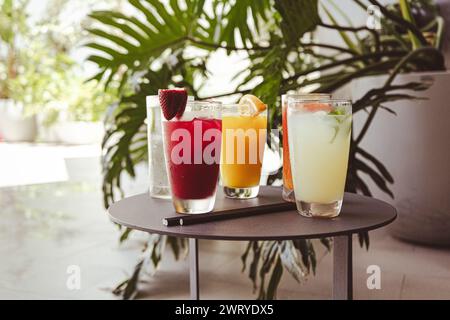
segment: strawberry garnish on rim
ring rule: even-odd
[[[167,120],[172,120],[175,116],[179,118],[183,115],[186,105],[188,96],[186,90],[177,88],[178,89],[160,89],[158,93],[160,105],[164,116]]]

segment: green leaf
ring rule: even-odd
[[[121,243],[127,240],[129,236],[132,231],[132,229],[130,228],[125,228],[125,229],[121,235],[119,241]]]
[[[95,63],[99,65],[98,66],[102,68],[106,68],[110,67],[113,63],[113,61],[104,57],[95,55],[92,55],[88,57],[87,60]],[[104,74],[104,71],[101,72]]]
[[[124,39],[123,37],[111,34],[103,30],[95,28],[87,28],[86,30],[93,35],[103,38],[112,42],[112,43],[117,45],[125,49],[127,54],[135,53],[140,51],[140,48],[137,46]]]
[[[308,272],[310,269],[310,261],[309,256],[310,254],[308,244],[308,240],[304,239],[294,240],[293,242],[295,246],[300,252],[303,265],[307,268]]]
[[[362,233],[358,233],[358,238],[360,246],[361,247],[363,248],[364,246],[368,251],[370,243],[369,233],[367,232],[360,232]]]
[[[148,44],[149,40],[143,33],[136,30],[134,24],[134,20],[123,15],[119,15],[112,12],[112,13],[105,11],[98,11],[90,14],[90,18],[94,19],[104,24],[117,29],[121,31],[124,35],[129,37],[137,41],[142,45]],[[117,19],[118,15],[122,18]]]
[[[86,45],[96,51],[89,59],[100,67],[104,73],[109,71],[109,81],[115,76],[119,76],[122,89],[129,73],[147,69],[154,61],[162,58],[161,54],[169,49],[173,53],[187,41],[189,35],[197,35],[204,27],[199,24],[199,20],[206,15],[203,11],[185,11],[181,10],[177,1],[170,1],[171,5],[163,5],[160,1],[148,0],[129,0],[130,4],[136,8],[137,13],[126,15],[122,13],[113,11],[95,11],[89,17],[96,21],[98,26],[94,28],[87,28],[88,32],[94,36],[94,40]],[[187,4],[196,8],[203,7],[203,1],[191,0]],[[120,72],[125,65],[127,72]]]
[[[398,3],[399,1],[400,10],[404,19],[409,22],[415,25],[415,21],[409,4],[408,0],[399,0]],[[417,37],[415,36],[413,32],[409,31],[408,30],[408,35],[412,44],[412,46],[413,50],[414,50],[421,47],[421,43]]]
[[[180,256],[181,252],[179,242],[178,244],[178,239],[175,237],[167,237],[167,242],[172,250],[173,254],[174,254],[175,260],[178,260]]]
[[[384,164],[383,164],[374,156],[360,147],[356,148],[356,153],[359,154],[371,162],[378,170],[382,175],[384,179],[385,179],[390,183],[394,183],[394,180],[392,176],[385,166]]]
[[[304,271],[300,261],[300,258],[294,246],[292,241],[283,241],[281,248],[280,258],[283,266],[293,277],[298,283],[305,276],[306,272]]]
[[[354,160],[354,164],[357,169],[358,170],[363,172],[369,175],[378,187],[387,194],[393,198],[394,198],[394,195],[387,185],[387,183],[381,175],[373,169],[359,159],[355,158]]]
[[[279,284],[283,273],[283,269],[282,265],[281,260],[279,257],[276,262],[275,266],[272,272],[271,278],[270,278],[267,290],[266,299],[272,300],[276,298],[277,290]]]
[[[286,42],[291,46],[298,42],[306,32],[314,30],[321,21],[318,11],[318,0],[275,0],[275,7],[282,17],[281,29]]]
[[[138,289],[138,285],[140,273],[142,269],[144,263],[144,259],[142,259],[135,267],[132,276],[128,279],[119,284],[113,291],[113,293],[117,295],[121,295],[124,300],[128,300],[132,299],[137,295]]]
[[[309,257],[311,268],[313,272],[314,276],[316,273],[316,269],[317,263],[316,254],[314,249],[313,244],[311,240],[308,240],[308,247]]]
[[[268,273],[272,267],[276,257],[278,257],[279,251],[279,243],[275,241],[264,241],[261,247],[262,251],[261,255],[262,265],[260,269],[261,270],[260,272],[264,274]]]
[[[246,269],[247,258],[251,248],[253,246],[253,242],[252,241],[248,241],[247,244],[246,248],[244,252],[241,256],[241,260],[243,265],[241,270],[243,273]]]
[[[146,35],[149,40],[154,40],[155,34],[154,29],[151,28],[151,25],[145,23],[141,21],[137,18],[133,16],[128,16],[120,12],[112,11],[96,11],[92,13],[92,15],[96,15],[95,14],[108,16],[115,19],[116,21],[121,20],[122,20],[129,23],[131,28],[133,28],[137,30],[139,30]]]
[[[256,290],[257,284],[257,280],[258,268],[260,260],[261,251],[258,242],[254,241],[252,246],[253,258],[252,262],[249,268],[249,276],[253,283],[254,290]]]
[[[228,1],[222,1],[227,11],[223,14],[222,21],[225,21],[220,34],[219,42],[224,42],[228,45],[236,47],[238,44],[238,40],[245,46],[251,45],[255,43],[254,39],[258,36],[257,32],[260,24],[266,22],[268,18],[266,12],[270,7],[270,1],[264,0],[238,0],[234,2]],[[237,33],[241,39],[236,39],[236,33]],[[256,31],[252,31],[253,28]]]
[[[154,267],[157,268],[161,260],[162,256],[163,248],[165,248],[165,244],[166,236],[154,235],[152,235],[152,240],[150,243],[150,258],[152,262]]]
[[[338,31],[339,34],[342,39],[349,49],[350,49],[357,54],[359,54],[361,53],[358,47],[350,38],[345,31]],[[325,12],[334,25],[338,25],[337,21],[336,20],[329,10],[325,7],[323,7]]]
[[[320,241],[322,245],[326,248],[328,252],[331,251],[331,245],[330,241],[331,242],[330,238],[321,238]]]
[[[98,51],[101,51],[109,56],[110,59],[113,58],[118,58],[124,55],[124,54],[110,47],[101,44],[95,43],[89,43],[84,46]],[[100,65],[105,66],[111,66],[111,60],[107,60],[109,61],[104,62],[94,61],[92,62],[95,62]],[[93,60],[89,59],[90,60],[92,61]]]

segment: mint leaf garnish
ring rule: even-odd
[[[339,110],[337,109],[329,113],[329,115],[333,116],[337,123],[337,125],[333,127],[335,131],[333,136],[330,142],[331,144],[334,143],[340,129],[340,128],[347,119],[351,117],[351,114],[349,114],[345,115],[345,110]],[[351,127],[350,125],[350,129],[351,131]],[[344,117],[341,116],[346,116]]]
[[[335,115],[340,116],[345,115],[345,110],[341,108],[339,109],[334,109],[333,111],[329,112],[329,115]]]

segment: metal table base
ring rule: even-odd
[[[352,235],[345,235],[343,236],[337,236],[333,238],[333,289],[332,296],[334,300],[353,300],[353,282],[352,259]],[[189,259],[190,281],[190,292],[191,300],[200,300],[199,279],[198,246],[198,240],[190,237],[189,242]]]

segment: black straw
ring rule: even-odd
[[[269,205],[251,207],[245,208],[234,209],[218,212],[213,212],[201,214],[186,214],[169,217],[163,219],[163,224],[168,227],[177,226],[183,226],[218,221],[230,219],[234,219],[246,217],[256,215],[260,215],[277,212],[281,212],[285,211],[294,210],[296,207],[294,203],[286,202]]]

